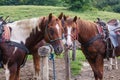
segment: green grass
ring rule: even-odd
[[[111,12],[101,11],[96,11],[98,10],[92,11],[87,11],[81,12],[83,11],[76,12],[68,10],[66,7],[61,7],[45,6],[38,6],[30,5],[28,6],[25,5],[21,6],[0,6],[0,16],[4,16],[5,19],[5,16],[10,16],[10,20],[15,21],[13,20],[18,20],[28,18],[30,18],[44,16],[48,16],[50,12],[51,13],[52,13],[57,16],[62,12],[66,15],[68,15],[72,17],[77,16],[81,18],[82,19],[88,20],[95,21],[97,17],[103,18],[102,19],[107,21],[114,18],[119,19],[120,19],[120,14]],[[80,71],[81,67],[82,66],[81,61],[84,61],[85,59],[85,58],[81,51],[79,53],[79,49],[77,52],[77,56],[75,57],[77,57],[75,61],[71,61],[71,65],[72,73],[73,75],[77,75]],[[32,57],[32,56],[28,56],[28,60],[33,58]],[[62,56],[59,57],[63,58]]]
[[[77,12],[74,12],[69,10],[65,7],[61,7],[45,6],[38,6],[30,5],[28,6],[24,5],[22,6],[0,6],[0,15],[7,16],[11,16],[9,17],[13,20],[17,20],[22,19],[35,17],[46,16],[50,13],[52,13],[56,15],[57,16],[62,12],[66,15],[73,16],[71,17],[77,16],[83,19],[92,20],[96,20],[97,17],[99,17],[105,20],[108,20],[114,18],[120,19],[120,14],[111,12],[101,11],[96,11],[98,10],[94,11],[90,11],[82,12],[83,11],[79,12],[81,11]]]
[[[82,66],[81,62],[86,60],[82,52],[80,51],[82,50],[77,50],[76,53],[76,60],[74,61],[71,60],[71,72],[73,76],[78,75],[80,72]],[[70,53],[72,58],[72,51]]]
[[[71,67],[71,72],[73,76],[78,75],[80,72],[82,67],[82,63],[80,63],[86,60],[84,55],[83,54],[81,50],[77,50],[76,53],[76,60],[74,61],[72,61],[72,51],[70,51],[70,61],[71,59],[70,63]],[[62,53],[60,56],[56,56],[56,58],[63,58],[64,55]]]

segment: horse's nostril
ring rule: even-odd
[[[68,44],[65,44],[66,47],[68,47]]]
[[[57,47],[57,51],[60,53],[62,53],[63,49],[61,47]]]

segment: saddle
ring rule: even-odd
[[[113,19],[109,21],[106,23],[112,26],[117,26],[119,24],[119,20],[115,19]]]
[[[113,53],[114,48],[111,41],[109,37],[109,32],[108,27],[105,22],[99,19],[98,20],[97,22],[96,22],[98,26],[97,25],[97,29],[100,35],[101,35],[106,46],[106,51],[105,54],[106,52],[105,57],[106,58],[109,60],[110,59],[108,58],[113,56],[112,51]]]

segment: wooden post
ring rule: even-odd
[[[64,55],[65,63],[66,76],[66,79],[64,80],[71,80],[71,76],[70,63],[70,58],[69,53],[69,49],[65,49]]]
[[[73,43],[72,54],[72,61],[75,61],[76,57],[76,41],[74,39]]]
[[[38,49],[38,53],[40,57],[40,75],[39,80],[49,80],[49,71],[48,58],[49,54],[53,51],[52,50],[50,46],[43,46]]]

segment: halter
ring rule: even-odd
[[[49,40],[51,44],[52,43],[58,40],[62,40],[62,38],[57,38],[53,40],[51,40],[49,35],[47,34],[48,32],[48,20],[47,23],[45,30],[45,35],[46,33]]]

